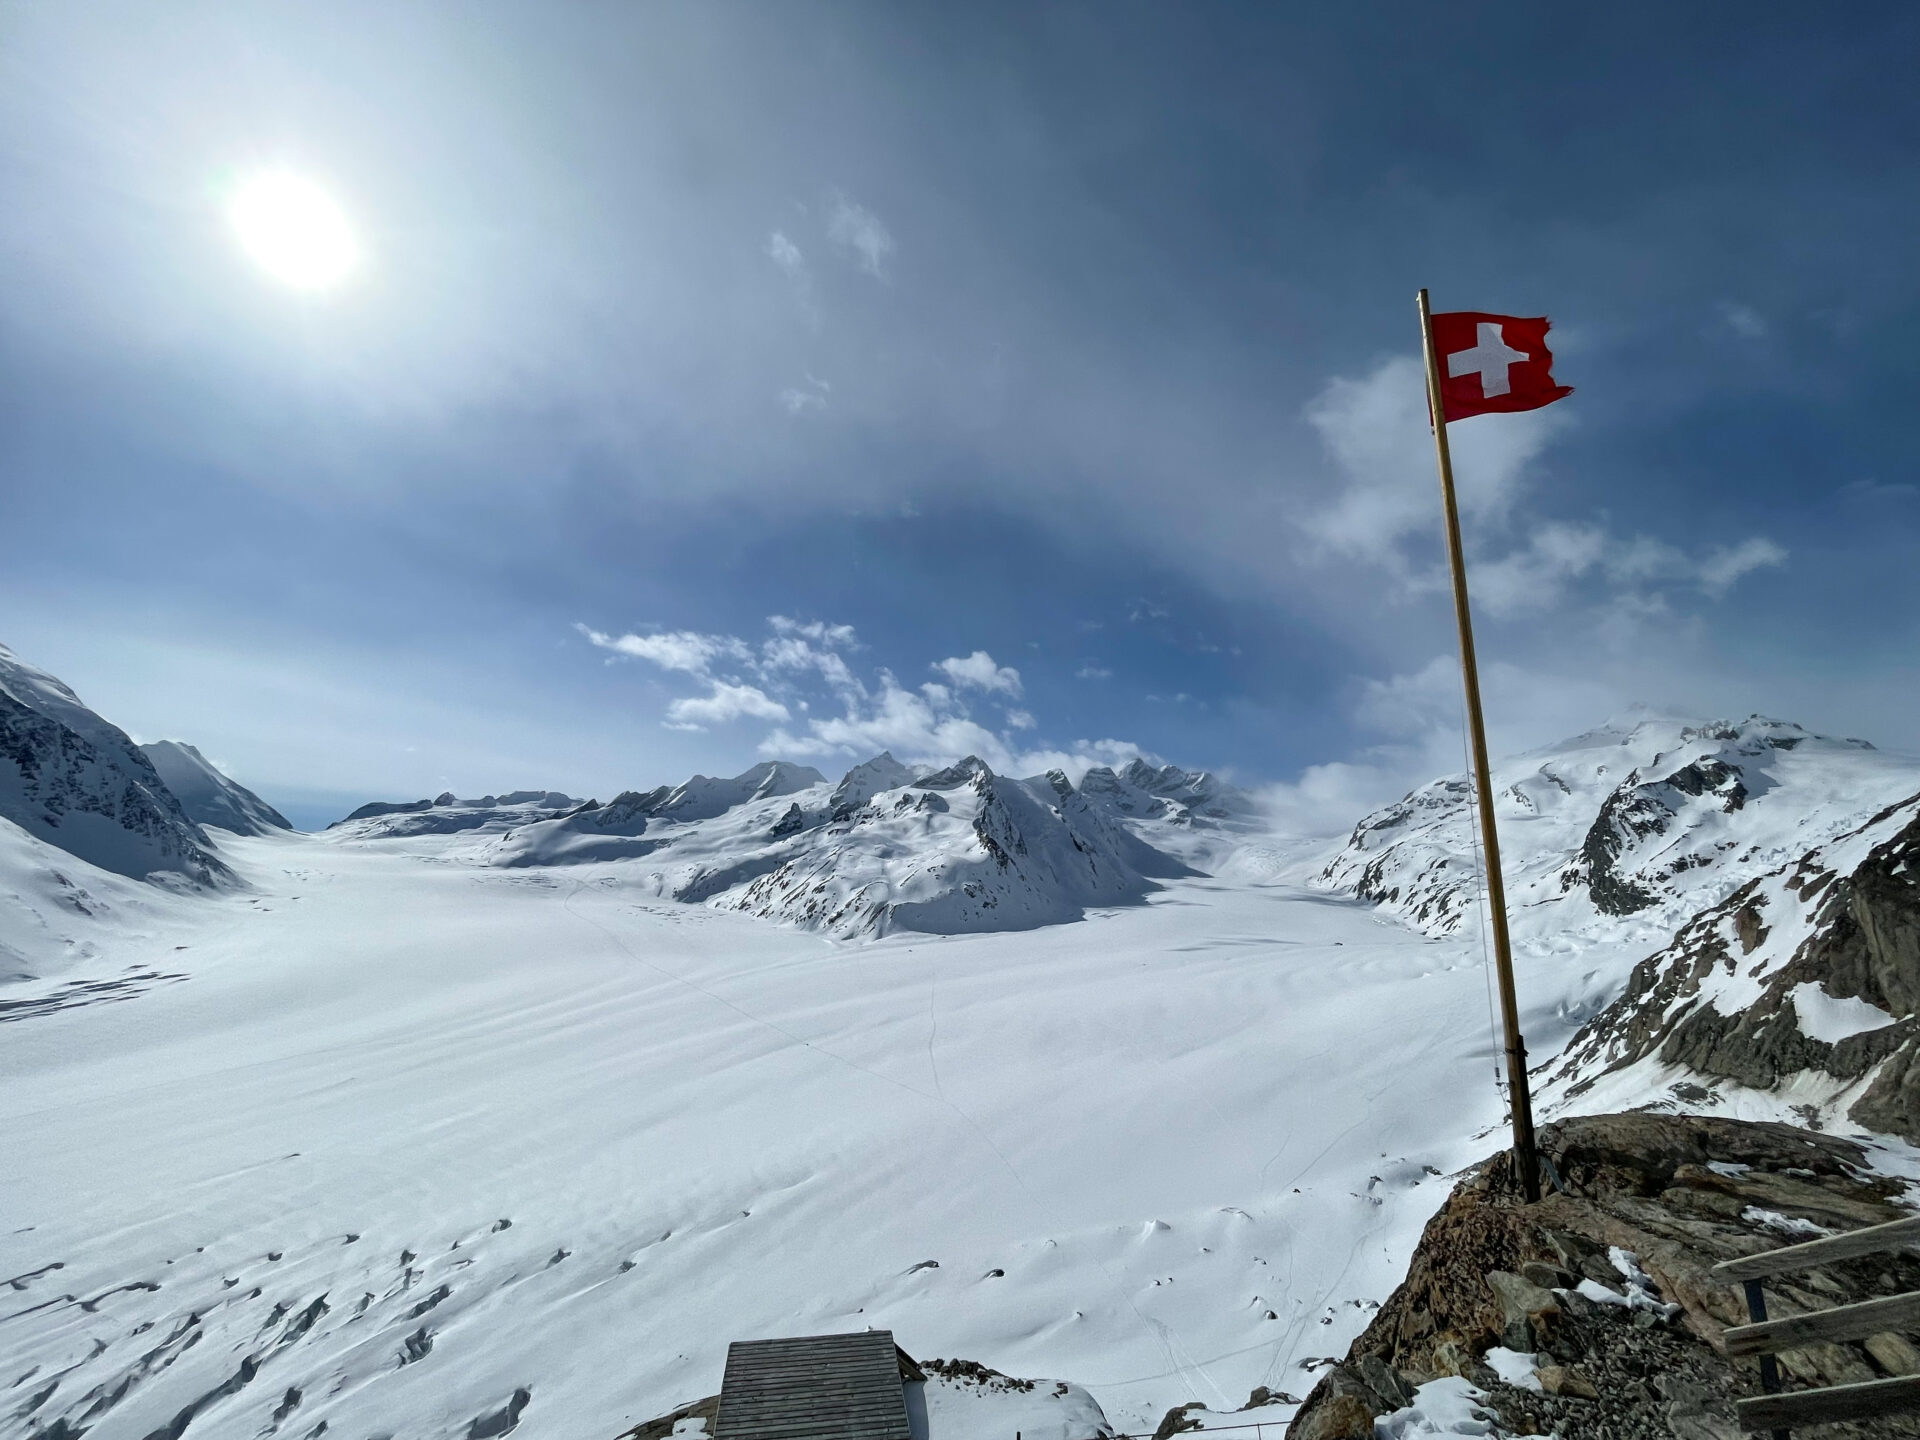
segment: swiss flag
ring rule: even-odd
[[[1523,318],[1476,312],[1451,312],[1432,315],[1432,330],[1446,420],[1451,421],[1491,412],[1515,412],[1539,408],[1572,393],[1572,387],[1557,384],[1550,372],[1553,358],[1545,340],[1550,325],[1547,317]]]

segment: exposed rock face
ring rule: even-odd
[[[1541,1143],[1567,1189],[1528,1206],[1517,1195],[1505,1151],[1475,1169],[1430,1222],[1402,1283],[1339,1364],[1327,1370],[1289,1428],[1289,1439],[1349,1433],[1356,1402],[1373,1418],[1404,1406],[1406,1387],[1461,1374],[1486,1394],[1485,1408],[1508,1430],[1524,1434],[1552,1431],[1567,1440],[1735,1436],[1731,1401],[1759,1391],[1756,1362],[1723,1355],[1723,1330],[1748,1320],[1741,1293],[1710,1278],[1712,1265],[1808,1237],[1782,1231],[1795,1223],[1845,1231],[1907,1214],[1889,1202],[1903,1184],[1872,1174],[1862,1145],[1784,1125],[1637,1113],[1579,1118],[1542,1128]],[[1868,1257],[1766,1282],[1769,1313],[1782,1316],[1920,1288],[1920,1258],[1899,1254]],[[1784,1352],[1778,1359],[1790,1388],[1865,1380],[1920,1368],[1920,1352],[1897,1336]],[[1495,1344],[1535,1355],[1540,1393],[1501,1382],[1483,1358]],[[1823,1430],[1832,1435],[1920,1435],[1920,1416]]]
[[[1860,1124],[1920,1141],[1920,872],[1920,796],[1881,812],[1848,835],[1752,881],[1684,925],[1669,946],[1637,966],[1623,996],[1586,1025],[1569,1046],[1555,1078],[1577,1095],[1605,1074],[1646,1062],[1685,1067],[1706,1079],[1768,1090],[1811,1071],[1830,1079],[1832,1092],[1873,1073],[1873,1079],[1847,1112]]]
[[[1636,770],[1605,800],[1579,851],[1586,868],[1586,880],[1595,906],[1605,914],[1624,915],[1650,907],[1659,898],[1651,888],[1623,872],[1622,859],[1647,840],[1667,834],[1684,815],[1690,801],[1712,796],[1726,813],[1743,808],[1748,794],[1739,769],[1721,757],[1708,757],[1683,764],[1662,779],[1647,781]],[[1708,739],[1740,739],[1737,730],[1710,734]]]
[[[20,661],[0,646],[0,815],[36,838],[103,869],[137,879],[170,878],[199,886],[233,880],[232,873],[141,751],[125,733],[90,710],[59,680]]]
[[[192,745],[173,741],[162,741],[140,747],[190,819],[203,826],[213,825],[237,834],[254,835],[291,830],[291,824],[265,801],[221,772]]]

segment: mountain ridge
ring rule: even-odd
[[[138,746],[171,792],[175,795],[187,817],[203,827],[211,825],[239,834],[258,835],[294,829],[290,822],[268,803],[217,768],[194,746],[184,742],[160,741]]]
[[[121,730],[90,710],[68,686],[0,645],[0,815],[40,841],[116,875],[203,887],[232,883],[235,876],[139,747]]]

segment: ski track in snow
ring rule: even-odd
[[[1258,1383],[1304,1395],[1315,1359],[1341,1353],[1398,1281],[1425,1221],[1501,1122],[1476,938],[1424,938],[1366,906],[1305,885],[1324,855],[1170,881],[1143,903],[1032,931],[844,942],[708,906],[668,903],[618,862],[550,872],[483,868],[442,835],[360,845],[275,835],[221,843],[251,890],[148,913],[102,940],[81,971],[16,991],[1,1051],[0,1436],[87,1432],[103,1440],[617,1434],[717,1388],[729,1340],[887,1326],[916,1357],[970,1357],[1009,1373],[1085,1383],[1120,1429],[1149,1432],[1169,1405],[1197,1399],[1231,1409]],[[1536,1058],[1551,1056],[1574,1027],[1580,998],[1622,979],[1641,949],[1524,954],[1519,981]]]

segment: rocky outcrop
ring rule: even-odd
[[[1831,1092],[1872,1076],[1847,1113],[1858,1124],[1920,1142],[1920,869],[1920,796],[1875,815],[1855,831],[1745,885],[1683,926],[1669,945],[1637,966],[1622,997],[1585,1025],[1569,1046],[1555,1076],[1576,1097],[1604,1075],[1646,1062],[1683,1067],[1706,1080],[1770,1091],[1811,1072],[1827,1078]]]
[[[1511,1178],[1510,1155],[1503,1151],[1469,1173],[1429,1224],[1401,1284],[1339,1363],[1326,1370],[1288,1429],[1290,1440],[1371,1435],[1374,1418],[1403,1408],[1419,1386],[1445,1376],[1463,1376],[1480,1391],[1484,1408],[1507,1432],[1557,1434],[1564,1440],[1733,1439],[1732,1400],[1759,1392],[1756,1363],[1725,1356],[1723,1330],[1748,1319],[1741,1294],[1711,1277],[1714,1264],[1808,1237],[1897,1219],[1903,1182],[1875,1174],[1862,1144],[1784,1125],[1637,1113],[1577,1118],[1543,1128],[1540,1142],[1561,1185],[1538,1204],[1524,1204]],[[1920,1258],[1899,1254],[1866,1257],[1766,1282],[1770,1313],[1782,1316],[1920,1288]],[[1920,1372],[1920,1351],[1900,1335],[1782,1352],[1778,1361],[1791,1389]],[[1496,1345],[1532,1358],[1532,1386],[1503,1381],[1487,1360]],[[1831,1428],[1831,1435],[1920,1435],[1920,1416]]]
[[[1580,848],[1585,881],[1596,908],[1608,915],[1627,915],[1653,906],[1659,898],[1650,876],[1636,879],[1623,861],[1647,841],[1667,835],[1681,821],[1691,802],[1709,798],[1729,813],[1743,807],[1749,793],[1739,768],[1721,756],[1698,758],[1655,780],[1643,779],[1638,769],[1608,796]],[[1708,733],[1710,739],[1738,739],[1738,732]],[[1699,867],[1687,863],[1682,869]]]

